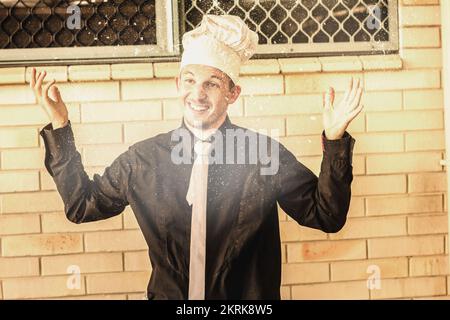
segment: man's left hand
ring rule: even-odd
[[[349,86],[345,93],[344,97],[337,107],[333,107],[335,95],[334,87],[330,87],[327,93],[325,93],[324,100],[323,123],[325,131],[325,135],[328,140],[336,140],[342,138],[350,122],[360,113],[363,108],[363,104],[360,104],[363,90],[362,85],[359,79],[354,80],[353,76],[350,81]]]

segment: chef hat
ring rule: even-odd
[[[185,66],[191,64],[198,64],[210,66],[218,69],[227,74],[236,84],[239,76],[240,65],[248,61],[255,51],[258,43],[258,37],[256,33],[248,28],[247,26],[239,17],[231,15],[204,15],[200,25],[196,28],[184,34],[182,40],[184,50],[181,61],[180,70]]]

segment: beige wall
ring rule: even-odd
[[[243,97],[229,110],[233,122],[254,128],[279,129],[282,142],[318,175],[321,158],[321,94],[330,84],[341,92],[351,74],[363,79],[366,91],[364,98],[365,109],[351,125],[348,131],[355,137],[353,194],[348,223],[340,233],[330,235],[300,226],[280,212],[283,260],[282,296],[286,299],[317,298],[355,298],[360,299],[446,297],[450,291],[447,276],[446,236],[447,232],[446,173],[440,164],[444,151],[443,99],[442,95],[439,2],[435,0],[400,0],[401,56],[389,56],[304,59],[255,60],[242,70]],[[2,68],[0,74],[0,298],[92,298],[141,299],[150,273],[145,243],[130,210],[110,220],[82,225],[71,224],[64,217],[62,203],[43,164],[44,147],[37,131],[46,123],[45,114],[36,104],[27,83],[30,69],[26,68]],[[180,113],[174,101],[176,63],[56,67],[48,67],[49,77],[58,80],[64,100],[68,102],[78,148],[89,173],[100,172],[127,146],[145,138],[176,127],[180,121]],[[368,265],[377,265],[381,272],[381,290],[369,290],[366,285]],[[69,265],[79,265],[82,275],[81,289],[72,290],[66,287]]]

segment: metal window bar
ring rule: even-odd
[[[311,55],[317,56],[348,53],[368,54],[398,52],[398,7],[397,0],[231,0],[184,0],[182,5],[184,21],[182,32],[188,31],[196,27],[200,22],[203,14],[230,14],[240,16],[250,28],[258,33],[259,39],[258,54],[273,55],[279,56],[284,54]]]
[[[96,0],[69,1],[47,0],[2,0],[0,4],[0,64],[20,64],[33,62],[40,63],[58,63],[62,62],[82,63],[88,60],[105,62],[110,61],[117,61],[122,59],[143,61],[144,59],[179,55],[179,46],[174,41],[178,41],[178,11],[177,0],[155,0],[151,1],[137,0]],[[67,9],[72,5],[76,5],[80,10],[80,25],[69,29],[68,18],[77,12]]]

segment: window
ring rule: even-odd
[[[180,54],[181,35],[197,26],[205,14],[233,14],[241,17],[259,36],[258,56],[315,56],[345,53],[369,54],[382,52],[387,53],[398,51],[398,33],[397,0],[188,0],[92,0],[70,1],[48,0],[0,0],[0,63],[19,64],[33,60],[39,62],[62,62],[78,63],[88,60],[107,62],[125,59],[129,61],[177,58]]]

